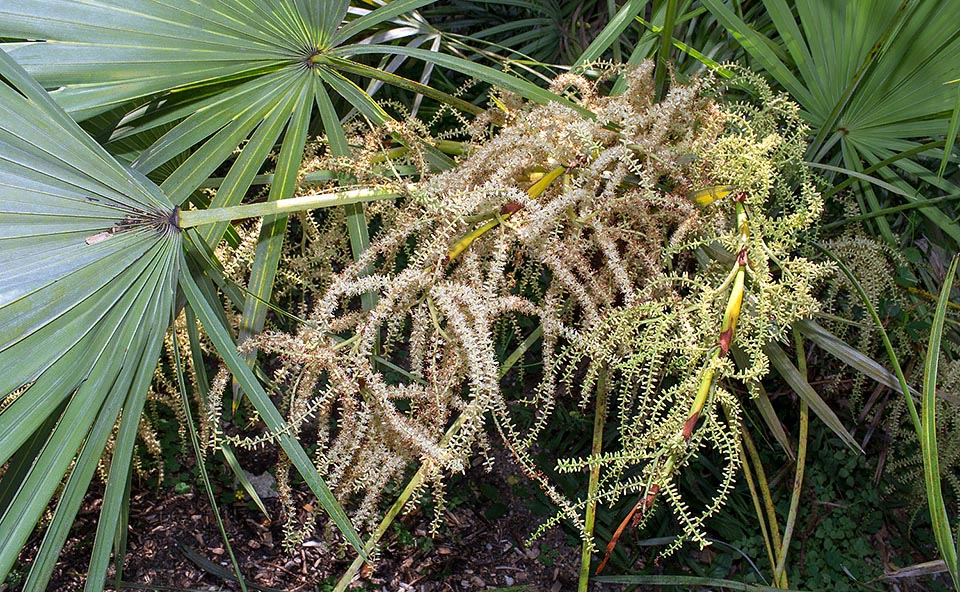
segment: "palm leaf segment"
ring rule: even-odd
[[[133,436],[171,315],[181,257],[181,235],[172,222],[176,210],[157,188],[137,174],[122,167],[82,131],[12,59],[0,51],[0,335],[0,393],[5,407],[0,415],[0,466],[10,461],[0,485],[4,513],[0,519],[0,581],[6,577],[33,528],[68,475],[32,579],[50,571],[110,435],[122,413],[122,423],[108,487],[112,495],[126,486],[130,449],[121,445]]]

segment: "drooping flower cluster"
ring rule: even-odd
[[[737,471],[738,401],[722,385],[726,379],[756,379],[767,371],[761,345],[780,336],[791,322],[817,309],[810,289],[824,269],[793,255],[797,233],[813,223],[821,204],[802,161],[802,130],[794,105],[762,92],[759,104],[721,105],[713,82],[706,78],[675,86],[656,102],[650,62],[633,69],[609,73],[626,77],[625,93],[604,97],[604,82],[569,73],[555,80],[552,91],[575,98],[580,108],[529,105],[509,95],[497,96],[497,106],[471,124],[464,155],[452,170],[426,175],[392,213],[361,258],[325,280],[303,327],[293,334],[268,332],[248,343],[280,358],[276,379],[284,391],[291,430],[317,446],[316,467],[343,501],[351,501],[357,525],[371,524],[382,490],[413,461],[427,467],[428,480],[442,496],[442,475],[465,468],[471,456],[484,449],[490,421],[529,474],[539,479],[574,522],[583,500],[564,500],[541,476],[527,451],[545,429],[558,401],[575,386],[582,404],[589,405],[601,379],[611,386],[621,438],[618,449],[597,458],[560,463],[571,471],[599,461],[605,468],[601,499],[663,491],[689,536],[699,536],[701,518],[721,505]],[[720,450],[728,464],[712,505],[698,512],[686,507],[673,476],[707,446]],[[532,391],[510,399],[500,387],[508,358],[499,345],[520,339],[543,362]],[[726,354],[732,342],[741,346],[745,362],[739,370]],[[312,519],[287,527],[293,541],[310,532]],[[523,427],[515,420],[518,406],[530,409],[535,420]],[[297,511],[282,483],[290,518]]]

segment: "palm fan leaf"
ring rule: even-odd
[[[244,143],[210,207],[239,205],[271,153],[280,145],[280,153],[268,199],[277,200],[292,196],[305,142],[316,105],[325,106],[335,97],[377,125],[392,118],[353,80],[358,75],[426,94],[468,111],[478,111],[475,106],[419,83],[367,65],[353,58],[362,54],[388,54],[452,68],[541,101],[563,100],[519,78],[428,50],[377,43],[377,39],[392,41],[391,35],[372,35],[378,26],[390,26],[390,20],[428,4],[433,0],[395,0],[368,11],[349,10],[349,0],[318,3],[302,0],[230,0],[155,2],[143,0],[109,0],[94,3],[71,0],[10,0],[0,5],[0,36],[40,41],[7,44],[4,48],[40,82],[75,119],[84,120],[126,105],[133,107],[109,138],[114,142],[167,125],[176,124],[135,158],[131,166],[147,175],[179,155],[190,154],[163,179],[160,186],[174,204],[181,205]],[[240,340],[263,329],[287,222],[286,214],[265,219],[256,253],[241,323]],[[348,210],[348,228],[355,253],[367,243],[366,219],[361,205]],[[216,246],[229,226],[222,222],[200,230],[208,244]],[[452,166],[452,161],[433,147],[424,146],[429,159],[437,167]],[[339,118],[322,117],[323,128],[340,127]],[[326,129],[327,135],[343,136],[342,129]]]
[[[12,58],[0,50],[0,363],[5,371],[0,376],[0,466],[7,465],[0,484],[0,581],[4,580],[51,500],[57,505],[28,579],[28,589],[43,589],[109,438],[119,423],[87,587],[101,589],[127,485],[133,444],[147,390],[157,364],[164,334],[172,319],[178,282],[183,285],[190,302],[271,430],[284,432],[283,420],[247,367],[237,364],[233,342],[187,273],[177,207],[142,174],[122,166],[84,132]],[[281,445],[350,542],[359,549],[363,544],[297,442],[281,436]]]
[[[153,184],[116,163],[104,149],[86,135],[12,59],[0,51],[0,221],[0,348],[0,392],[5,396],[0,421],[0,464],[12,461],[4,478],[4,510],[0,522],[0,579],[5,578],[25,542],[67,476],[50,526],[34,573],[49,572],[119,416],[136,425],[171,316],[180,261],[181,234],[175,225],[175,208]],[[124,488],[130,463],[113,462],[110,481]]]
[[[960,5],[933,0],[836,2],[809,0],[763,0],[776,31],[772,39],[755,30],[725,3],[718,0],[703,0],[703,4],[731,31],[758,66],[768,72],[801,106],[814,134],[808,158],[822,163],[839,164],[859,174],[874,164],[893,158],[891,165],[882,167],[876,174],[914,196],[917,190],[909,180],[916,177],[952,193],[957,188],[942,180],[922,162],[896,156],[922,145],[929,137],[946,134],[955,101],[955,89],[943,84],[960,77],[960,33],[955,24],[960,15]],[[954,241],[960,241],[960,231],[950,216],[936,206],[923,207],[919,211]],[[879,210],[882,205],[870,186],[864,186],[863,213]],[[879,218],[879,230],[889,240],[894,240],[886,220]],[[925,155],[939,163],[940,155],[931,151]]]

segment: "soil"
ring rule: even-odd
[[[437,537],[428,536],[431,513],[417,510],[398,519],[383,538],[376,561],[363,567],[348,589],[352,591],[383,592],[567,592],[576,590],[581,551],[576,536],[560,527],[552,529],[528,547],[524,543],[545,518],[539,514],[535,487],[501,451],[491,473],[484,470],[480,462],[465,475],[452,478],[448,490],[449,506]],[[240,591],[232,575],[229,558],[206,494],[195,487],[190,491],[141,483],[135,486],[131,498],[127,553],[121,588],[154,591]],[[290,551],[284,550],[279,502],[266,498],[268,517],[250,504],[238,502],[220,507],[228,536],[249,589],[264,592],[330,592],[356,554],[338,538],[319,536]],[[48,589],[53,592],[82,591],[100,509],[102,486],[95,482],[83,505]],[[904,562],[885,527],[871,538],[871,544],[881,551],[882,565],[891,570]],[[21,591],[23,578],[40,543],[36,536],[21,553],[21,563],[6,584],[0,584],[0,592]],[[895,572],[894,590],[929,590],[930,578]],[[260,451],[260,458],[243,458],[242,464],[264,469],[273,455]],[[797,556],[801,564],[811,531],[798,531]],[[624,585],[591,583],[590,592],[624,590]],[[713,551],[709,548],[698,553],[695,561],[709,567]],[[935,552],[931,549],[913,558],[916,564]],[[116,576],[111,571],[106,584],[110,590]],[[301,503],[310,503],[311,497],[303,491]]]
[[[580,559],[579,543],[561,529],[553,529],[528,548],[524,543],[543,518],[532,513],[525,501],[514,494],[519,471],[510,463],[497,463],[500,468],[489,473],[477,467],[453,484],[470,499],[448,510],[439,537],[427,537],[429,519],[421,510],[408,515],[382,539],[380,556],[375,564],[366,564],[352,583],[349,590],[393,592],[430,592],[499,590],[515,592],[556,592],[576,590]],[[241,590],[231,578],[230,562],[207,498],[201,489],[179,494],[172,490],[145,486],[135,489],[131,498],[127,556],[123,573],[124,589],[158,590]],[[250,590],[297,592],[330,590],[355,556],[343,544],[332,547],[322,540],[311,540],[291,552],[285,552],[278,502],[267,499],[269,517],[241,502],[221,508],[229,539]],[[67,592],[82,590],[99,511],[99,486],[94,486],[84,504],[48,590]],[[37,539],[22,552],[23,574],[38,545]],[[481,490],[498,492],[495,504],[477,493]],[[0,583],[0,592],[11,592],[19,588]],[[112,569],[107,587],[115,585]]]

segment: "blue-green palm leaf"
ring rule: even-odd
[[[55,99],[77,119],[84,119],[136,100],[153,99],[145,108],[131,113],[114,136],[115,142],[165,126],[174,126],[134,159],[132,167],[149,174],[181,155],[190,155],[163,179],[161,187],[174,203],[180,204],[246,140],[250,140],[243,157],[236,161],[212,206],[239,204],[271,151],[280,143],[288,157],[279,163],[270,195],[271,201],[292,195],[314,100],[314,77],[309,59],[329,44],[348,7],[348,2],[266,1],[161,2],[125,1],[93,3],[54,0],[41,2],[9,2],[0,9],[1,26],[15,37],[56,41],[8,45],[7,50],[47,88],[57,88]],[[269,299],[287,220],[282,216],[265,221],[243,320],[241,338],[262,329],[266,311],[262,301]],[[228,225],[222,224],[203,230],[209,244],[217,244]],[[415,8],[417,2],[403,2]]]
[[[98,2],[67,0],[10,0],[0,4],[0,36],[40,41],[2,46],[53,94],[59,104],[80,121],[129,104],[132,109],[109,138],[115,143],[164,126],[173,127],[138,155],[129,154],[130,141],[118,146],[136,169],[157,179],[158,169],[176,158],[184,159],[159,185],[174,204],[181,205],[246,141],[241,157],[236,158],[210,207],[240,204],[271,152],[281,149],[269,197],[270,201],[291,196],[315,105],[327,102],[328,93],[378,125],[390,118],[355,82],[355,76],[371,77],[443,100],[463,109],[477,109],[463,101],[353,59],[362,54],[387,52],[463,71],[541,101],[559,98],[521,79],[427,50],[404,54],[390,45],[369,44],[377,27],[389,26],[389,20],[428,4],[433,0],[395,0],[369,11],[349,10],[349,0],[322,2],[303,0],[109,0]],[[286,215],[266,220],[258,246],[241,326],[241,339],[262,330],[286,227]],[[355,207],[348,227],[355,248],[365,244],[366,226],[362,208]],[[227,228],[226,223],[200,229],[206,241],[215,246]],[[448,167],[453,161],[428,146],[429,157],[435,166]],[[338,119],[323,117],[322,126],[340,126]]]
[[[171,316],[179,268],[181,235],[175,224],[175,208],[154,185],[135,172],[123,168],[81,130],[8,56],[0,54],[0,219],[0,392],[8,404],[0,415],[0,464],[11,461],[0,488],[4,511],[0,520],[0,580],[5,578],[36,523],[65,480],[51,525],[30,581],[45,581],[120,414],[138,418]],[[125,484],[129,463],[113,463],[112,478]]]
[[[284,435],[284,421],[250,371],[238,360],[230,334],[219,325],[212,305],[197,290],[184,261],[184,234],[178,226],[178,208],[143,174],[123,166],[87,135],[11,57],[0,51],[0,368],[0,401],[0,466],[7,465],[0,483],[0,581],[4,580],[52,499],[56,509],[28,578],[28,589],[43,589],[109,438],[119,424],[87,588],[101,590],[129,472],[133,440],[164,336],[174,314],[174,301],[179,284],[269,428]],[[360,549],[361,541],[296,440],[281,434],[280,444],[351,543]]]

